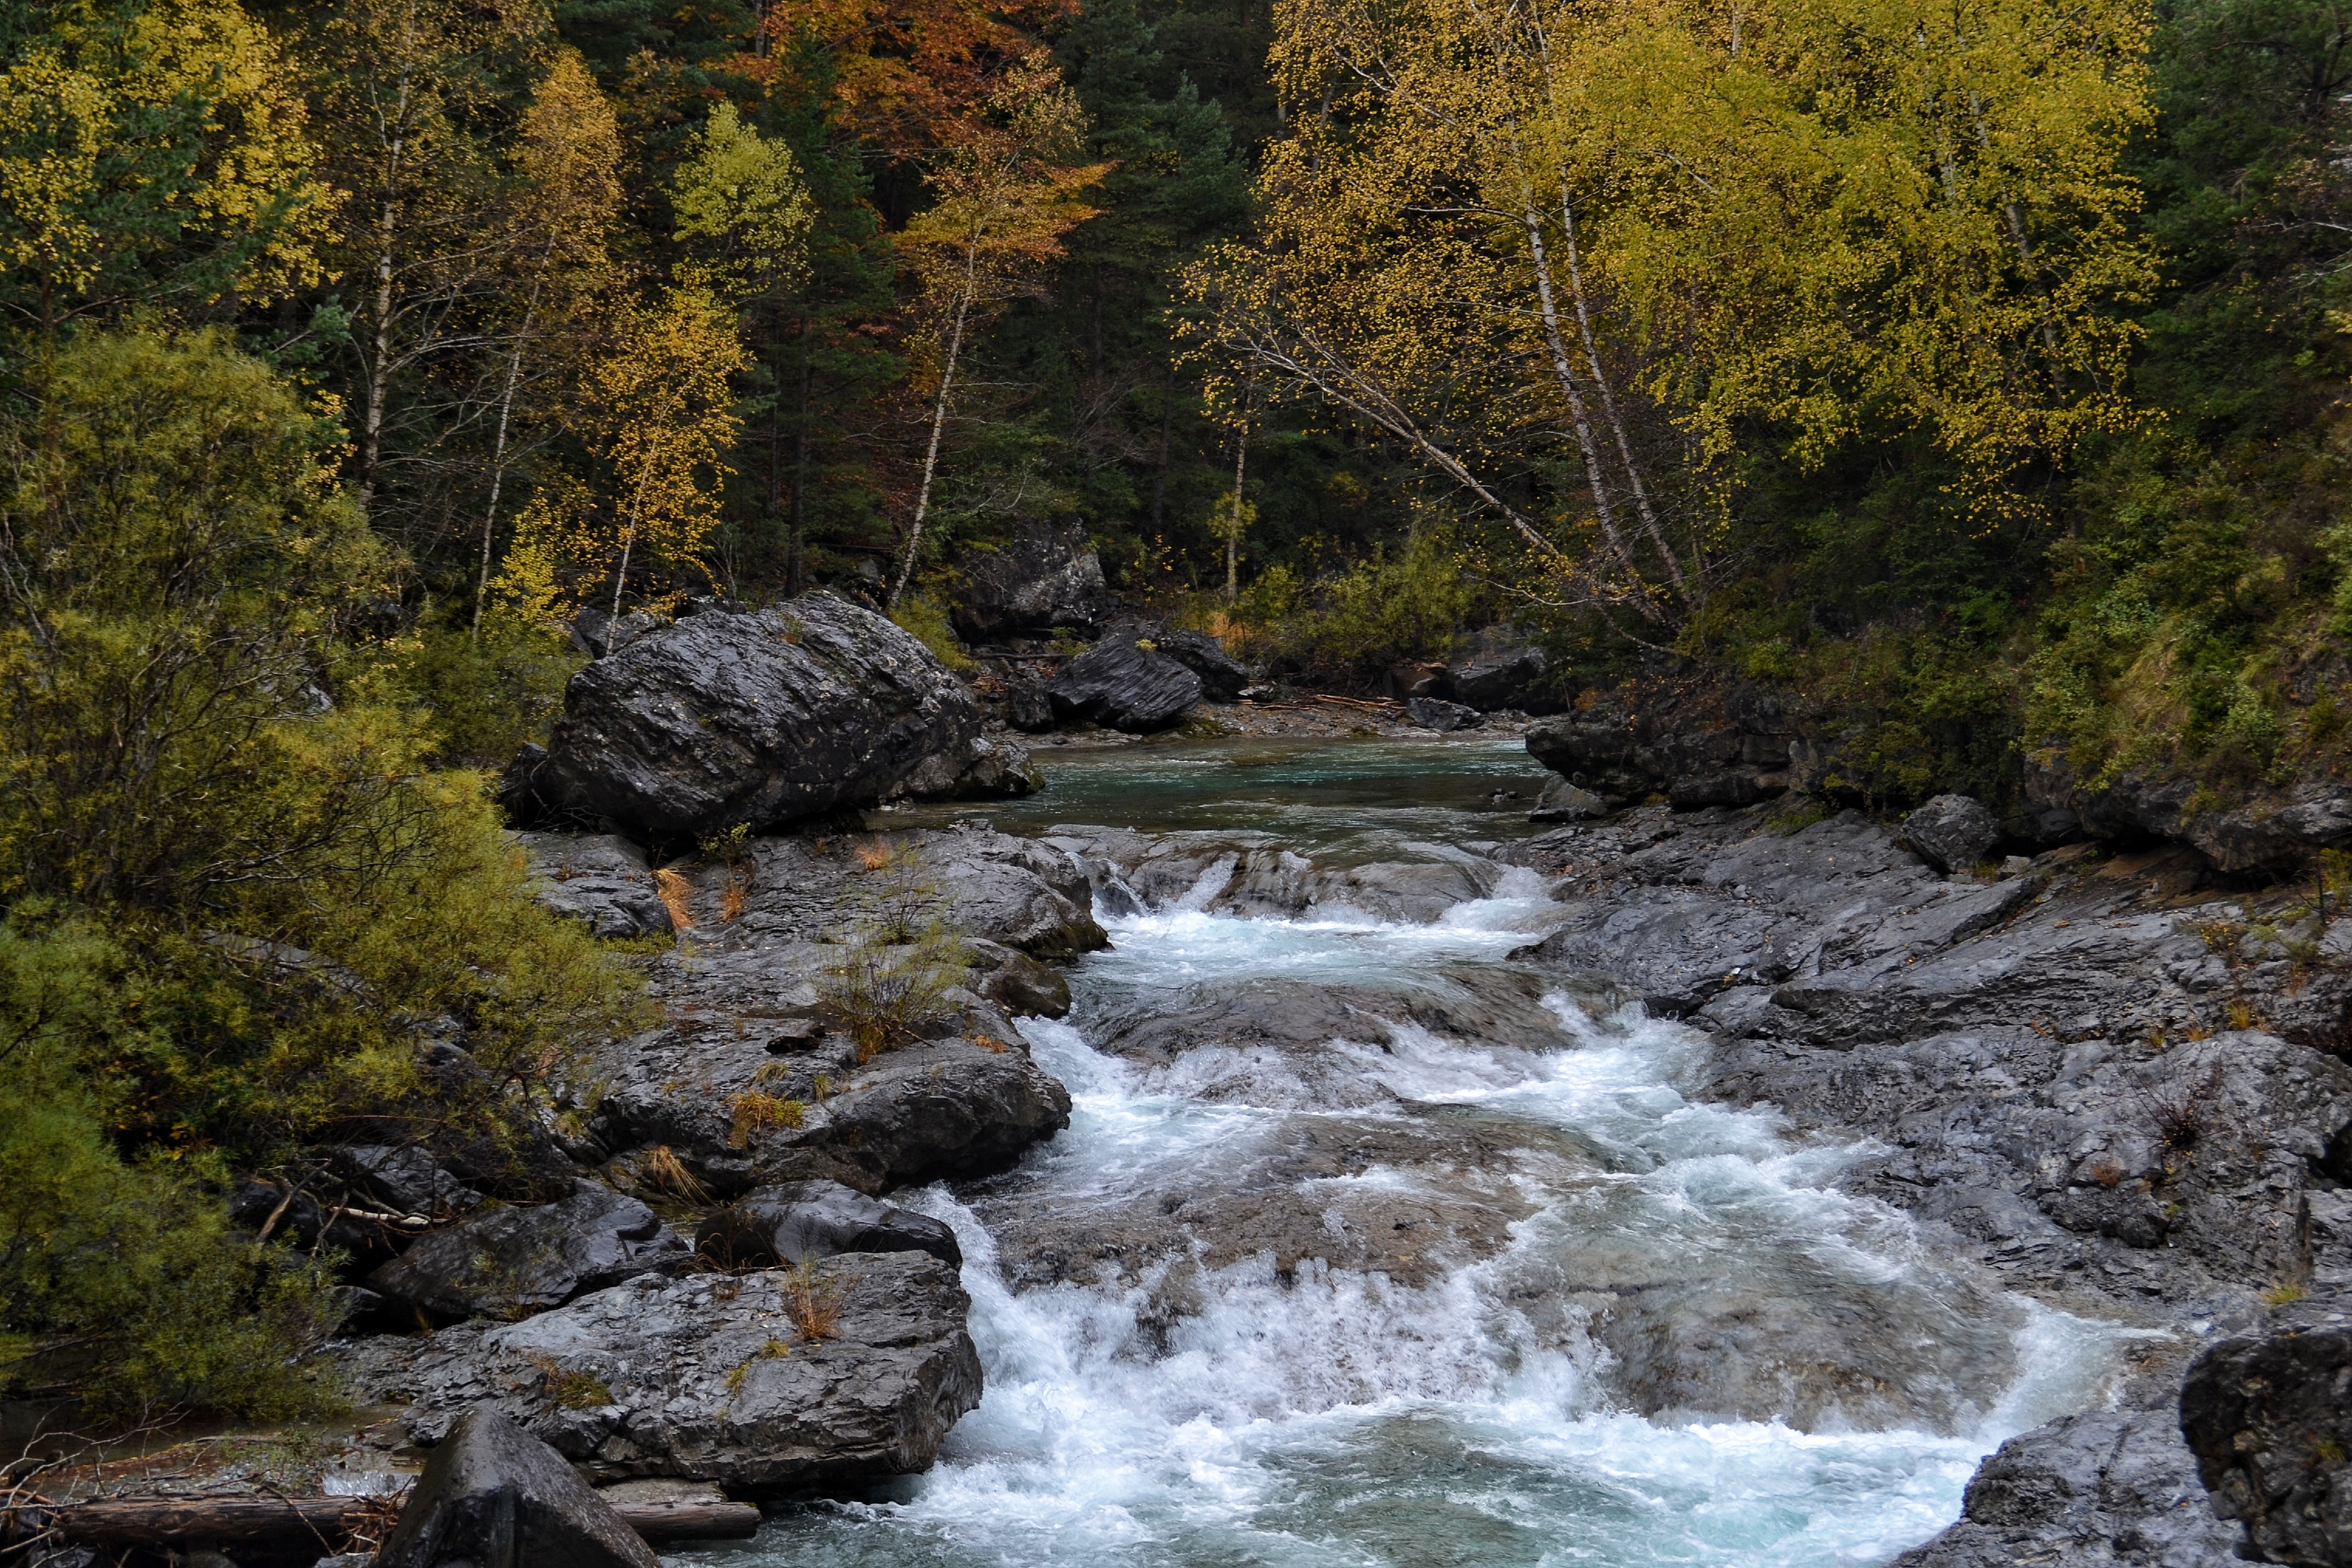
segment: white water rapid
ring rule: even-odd
[[[2121,1331],[2030,1305],[1927,1255],[1902,1216],[1837,1193],[1836,1174],[1864,1149],[1791,1138],[1772,1116],[1692,1101],[1680,1090],[1705,1042],[1683,1026],[1552,996],[1570,1049],[1468,1048],[1408,1026],[1386,1046],[1336,1044],[1304,1071],[1279,1053],[1207,1044],[1156,1066],[1097,1051],[1106,1018],[1192,1004],[1256,981],[1365,988],[1366,1009],[1442,965],[1493,966],[1542,927],[1545,899],[1522,871],[1433,925],[1393,924],[1326,909],[1303,921],[1246,920],[1202,910],[1199,899],[1106,922],[1116,946],[1078,966],[1072,1020],[1024,1026],[1037,1058],[1076,1097],[1071,1128],[982,1191],[899,1195],[957,1228],[988,1389],[931,1472],[866,1495],[786,1509],[751,1543],[675,1559],[745,1568],[1087,1564],[1112,1568],[1720,1564],[1756,1568],[1880,1564],[1950,1522],[1977,1461],[2008,1434],[2098,1402]],[[1141,1193],[1216,1189],[1231,1171],[1339,1108],[1372,1151],[1356,1170],[1323,1178],[1335,1233],[1356,1222],[1350,1184],[1446,1200],[1449,1180],[1426,1160],[1382,1159],[1380,1128],[1441,1124],[1536,1152],[1498,1161],[1490,1184],[1524,1216],[1496,1227],[1496,1244],[1411,1281],[1263,1253],[1201,1269],[1170,1310],[1154,1275],[1009,1286],[992,1215],[1109,1215]],[[1883,1337],[1867,1365],[1916,1368],[1908,1379],[1829,1365],[1820,1394],[1785,1366]],[[1747,1370],[1769,1351],[1795,1377],[1793,1402],[1738,1418],[1712,1413],[1763,1399]],[[1645,1310],[1657,1325],[1649,1341],[1622,1327]],[[1330,1104],[1331,1084],[1353,1079],[1344,1109]],[[1595,1300],[1623,1332],[1604,1337]]]

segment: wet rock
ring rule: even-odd
[[[1408,847],[1429,857],[1421,861],[1389,861],[1353,866],[1328,864],[1276,844],[1268,837],[1214,833],[1148,835],[1105,829],[1061,832],[1043,842],[1088,865],[1096,897],[1115,912],[1175,904],[1253,916],[1296,915],[1315,907],[1415,923],[1434,921],[1463,901],[1492,895],[1505,870],[1495,859],[1447,846],[1418,843]]]
[[[1600,797],[1571,784],[1564,778],[1555,778],[1546,784],[1534,809],[1529,814],[1529,821],[1540,823],[1577,822],[1596,819],[1608,815],[1608,805]]]
[[[1462,704],[1430,697],[1414,697],[1406,701],[1406,710],[1411,721],[1418,727],[1446,732],[1481,726],[1485,716],[1477,710]]]
[[[1900,840],[1941,871],[1948,873],[1965,872],[1982,860],[2001,835],[1999,824],[1988,808],[1969,796],[1944,794],[1932,798],[1904,819]]]
[[[1187,630],[1171,631],[1162,629],[1150,634],[1159,652],[1192,669],[1200,679],[1204,699],[1223,704],[1236,700],[1250,679],[1248,669],[1229,655],[1221,641],[1206,633]]]
[[[1382,686],[1384,692],[1394,700],[1404,702],[1418,699],[1446,700],[1451,697],[1451,672],[1444,664],[1422,661],[1406,661],[1392,666],[1384,673]]]
[[[652,631],[671,624],[671,617],[641,611],[628,612],[615,621],[608,612],[593,605],[584,605],[575,612],[570,624],[570,639],[575,650],[593,658],[601,658],[616,652]]]
[[[1068,983],[1062,975],[1024,953],[989,944],[994,952],[974,946],[989,968],[977,987],[979,994],[1014,1016],[1065,1017],[1071,1009],[1072,1000]]]
[[[1670,802],[1678,809],[1690,810],[1711,806],[1744,806],[1783,792],[1786,781],[1752,767],[1733,767],[1682,775],[1671,781],[1667,793]]]
[[[371,1275],[368,1285],[392,1307],[445,1322],[477,1316],[516,1318],[553,1308],[584,1293],[686,1261],[687,1246],[642,1203],[601,1186],[584,1184],[575,1194],[558,1203],[530,1207],[501,1208],[423,1237],[397,1259]]]
[[[657,1568],[652,1551],[553,1449],[491,1410],[475,1410],[457,1420],[430,1458],[374,1561],[382,1568],[527,1568],[557,1563],[584,1568]]]
[[[647,1476],[718,1481],[736,1495],[763,1495],[918,1471],[929,1466],[950,1426],[980,1401],[982,1366],[963,1322],[970,1304],[952,1268],[922,1252],[837,1255],[816,1265],[809,1296],[834,1319],[825,1335],[810,1334],[806,1314],[796,1321],[792,1271],[637,1279],[516,1324],[466,1323],[425,1336],[376,1338],[341,1348],[341,1365],[360,1400],[406,1405],[401,1424],[416,1442],[438,1442],[466,1411],[493,1410],[549,1444],[598,1485]]]
[[[396,1214],[442,1221],[468,1212],[482,1203],[482,1194],[443,1170],[427,1152],[415,1146],[344,1145],[331,1151],[336,1174]]]
[[[1058,720],[1086,721],[1132,732],[1147,732],[1170,726],[1202,698],[1202,679],[1184,664],[1158,651],[1155,640],[1148,636],[1131,633],[1108,637],[1066,664],[1046,687]]]
[[[950,610],[957,634],[969,643],[992,643],[1018,634],[1044,635],[1056,629],[1091,631],[1109,611],[1111,601],[1097,553],[1087,544],[1083,526],[1023,526],[1008,547],[998,551],[971,552],[965,560],[966,585]]]
[[[963,1259],[953,1232],[940,1221],[878,1202],[836,1183],[816,1180],[760,1189],[702,1224],[696,1232],[696,1252],[727,1268],[786,1265],[847,1253],[922,1252],[960,1269]]]
[[[671,932],[674,928],[671,913],[658,895],[646,855],[633,843],[617,836],[525,832],[516,836],[531,861],[530,890],[538,900],[557,912],[583,920],[600,938],[621,939]]]
[[[2352,1310],[2346,1298],[2331,1296],[2295,1303],[2272,1313],[2257,1331],[2211,1346],[2190,1366],[2181,1397],[2179,1421],[2217,1514],[2242,1522],[2249,1556],[2278,1563],[2352,1565]]]
[[[932,754],[892,790],[891,798],[1016,798],[1034,792],[1042,780],[1030,764],[1028,747],[1003,738],[975,735],[966,744]]]
[[[2048,747],[2029,752],[2024,771],[2026,793],[2032,808],[2042,815],[2073,814],[2082,831],[2097,839],[2127,841],[2155,837],[2191,844],[2222,871],[2235,873],[2287,867],[2319,849],[2352,847],[2352,785],[2330,780],[2305,780],[2285,788],[2262,787],[2235,792],[2228,804],[2208,805],[2197,780],[2174,776],[2159,768],[2133,769],[2098,790],[2084,790],[2074,778],[2060,747]]]
[[[1032,733],[1048,731],[1055,726],[1054,708],[1046,683],[1036,680],[1017,680],[1008,687],[1005,699],[1005,720],[1012,728]]]
[[[934,754],[966,746],[980,731],[980,715],[965,689],[920,643],[882,616],[818,592],[754,615],[709,612],[656,631],[579,672],[566,690],[565,710],[530,789],[551,811],[606,821],[634,838],[692,842],[741,823],[763,828],[879,799]]]
[[[1538,713],[1551,704],[1540,683],[1549,667],[1541,652],[1527,647],[1496,658],[1458,664],[1450,671],[1451,699],[1484,712],[1509,710]]]
[[[1897,1558],[1894,1568],[2010,1568],[2021,1563],[2085,1568],[2224,1568],[2234,1563],[2234,1531],[2213,1516],[2197,1482],[2195,1465],[2169,1410],[2136,1410],[2066,1416],[2009,1440],[1983,1463],[1967,1489],[1963,1519],[1931,1542]]]

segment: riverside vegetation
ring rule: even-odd
[[[909,5],[391,0],[38,0],[0,16],[0,1380],[117,1418],[192,1408],[275,1418],[331,1404],[301,1357],[341,1316],[333,1226],[290,1233],[324,1147],[417,1145],[494,1198],[552,1199],[551,1090],[586,1047],[652,1028],[665,923],[598,936],[546,910],[485,776],[548,732],[601,619],[835,587],[884,605],[954,662],[961,595],[1039,532],[1082,531],[1117,590],[1288,674],[1356,687],[1497,625],[1549,651],[1558,696],[1658,673],[1782,689],[1841,731],[1853,798],[1891,808],[1955,787],[2012,805],[2028,754],[2059,757],[2086,784],[2154,769],[2215,798],[2343,772],[2352,529],[2345,506],[2347,12],[2328,0],[1986,0],[1937,16],[1868,0],[1636,5],[910,0]],[[951,989],[937,933],[908,927],[902,968],[839,977],[836,1001]],[[1059,1112],[1031,1066],[971,1045],[1036,1136]],[[796,1139],[797,1083],[737,1100],[741,1143]],[[1001,948],[1066,954],[1086,890],[1055,869],[1053,921]],[[949,1167],[929,1152],[831,1152],[879,1183]],[[276,1184],[257,1224],[232,1228],[221,1200],[238,1176]]]

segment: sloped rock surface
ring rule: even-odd
[[[394,1306],[442,1321],[484,1315],[509,1318],[527,1316],[640,1274],[684,1264],[688,1247],[641,1202],[600,1186],[583,1184],[579,1193],[560,1202],[530,1207],[500,1208],[425,1237],[369,1278],[369,1286]]]
[[[2168,1409],[2069,1415],[2010,1440],[1982,1464],[1967,1490],[1963,1519],[1933,1541],[1897,1558],[1895,1568],[2007,1568],[2022,1563],[2066,1564],[2068,1568],[2221,1568],[2234,1563],[2234,1531],[2214,1517],[2197,1481],[2194,1461]]]
[[[742,823],[764,828],[880,799],[932,755],[967,746],[980,732],[981,716],[964,689],[919,642],[882,616],[819,592],[753,615],[712,610],[656,630],[580,671],[566,690],[565,711],[528,787],[547,810],[571,819],[606,822],[633,838],[689,843]]]
[[[1555,705],[1555,700],[1540,685],[1549,667],[1540,650],[1525,648],[1497,657],[1458,663],[1450,669],[1448,684],[1453,700],[1486,713],[1509,709],[1539,713]]]
[[[2347,1299],[2332,1295],[2276,1310],[2258,1331],[2225,1341],[2206,1350],[2187,1373],[2179,1420],[2218,1515],[2242,1522],[2250,1554],[2273,1563],[2334,1565],[2352,1563],[2352,1310]]]
[[[1172,631],[1160,629],[1148,634],[1156,644],[1157,651],[1191,669],[1201,679],[1202,695],[1208,701],[1233,702],[1250,680],[1248,669],[1228,654],[1221,642],[1205,633],[1187,630]]]
[[[1097,554],[1087,546],[1084,528],[1074,525],[1061,528],[1033,526],[1019,531],[1010,546],[1001,551],[973,552],[965,558],[966,585],[950,611],[958,636],[971,643],[990,643],[1014,635],[1045,635],[1056,627],[1089,631],[1108,613],[1111,601]]]
[[[1459,703],[1429,697],[1416,697],[1407,700],[1405,706],[1410,721],[1419,727],[1443,732],[1478,727],[1484,721],[1484,715],[1477,710]]]
[[[429,1458],[394,1529],[373,1560],[382,1568],[531,1568],[558,1563],[575,1568],[656,1568],[657,1558],[639,1537],[556,1451],[491,1410],[477,1410],[461,1416]]]
[[[808,1337],[793,1325],[786,1271],[635,1279],[520,1322],[492,1327],[477,1321],[414,1338],[383,1337],[345,1347],[342,1366],[362,1400],[407,1404],[404,1424],[416,1442],[438,1442],[468,1410],[494,1411],[550,1445],[597,1484],[647,1476],[716,1481],[742,1496],[914,1472],[929,1467],[952,1424],[979,1403],[982,1382],[978,1355],[963,1326],[969,1301],[950,1268],[922,1253],[842,1254],[816,1266],[814,1289],[838,1314],[828,1337]]]
[[[619,836],[524,832],[516,837],[530,858],[532,895],[555,912],[584,921],[598,937],[620,939],[670,932],[674,928],[673,919],[656,889],[650,863],[642,848]]]
[[[1154,639],[1143,633],[1129,632],[1105,638],[1065,665],[1045,688],[1059,720],[1082,721],[1132,732],[1147,732],[1169,727],[1202,699],[1202,679],[1189,667],[1147,645]]]
[[[703,1222],[695,1234],[697,1253],[726,1268],[786,1265],[847,1253],[918,1251],[960,1269],[963,1257],[951,1229],[939,1220],[881,1203],[835,1183],[817,1180],[761,1189]]]

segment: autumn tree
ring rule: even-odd
[[[1297,116],[1261,174],[1262,236],[1195,270],[1195,292],[1217,310],[1203,340],[1283,386],[1351,409],[1512,529],[1560,602],[1633,612],[1645,639],[1665,637],[1702,603],[1743,447],[1765,429],[1801,462],[1815,463],[1869,425],[1916,427],[1954,458],[1985,505],[2024,464],[2062,461],[2085,434],[2133,417],[2119,385],[2133,330],[2119,311],[2149,287],[2153,264],[2127,226],[2137,195],[2119,160],[2144,111],[2139,69],[2147,18],[2135,0],[2063,11],[2042,0],[1984,0],[1931,17],[1878,0],[1818,0],[1765,10],[1673,0],[1619,5],[1576,0],[1424,0],[1397,7],[1342,0],[1288,0],[1282,12],[1276,70]],[[1673,506],[1658,491],[1662,472],[1684,481]]]
[[[614,112],[575,51],[559,51],[522,119],[516,160],[520,177],[509,211],[507,248],[520,304],[498,365],[498,406],[471,630],[478,638],[488,593],[500,498],[509,464],[516,400],[529,359],[552,361],[550,319],[580,327],[582,314],[614,281],[607,241],[620,224],[622,147]]]
[[[1035,288],[1045,267],[1065,255],[1065,236],[1095,213],[1081,196],[1111,165],[1084,163],[1085,113],[1054,66],[1040,54],[1015,63],[988,100],[986,119],[945,155],[929,177],[935,204],[908,223],[898,240],[921,291],[935,388],[919,488],[890,602],[895,606],[915,571],[967,333],[1019,292]]]

